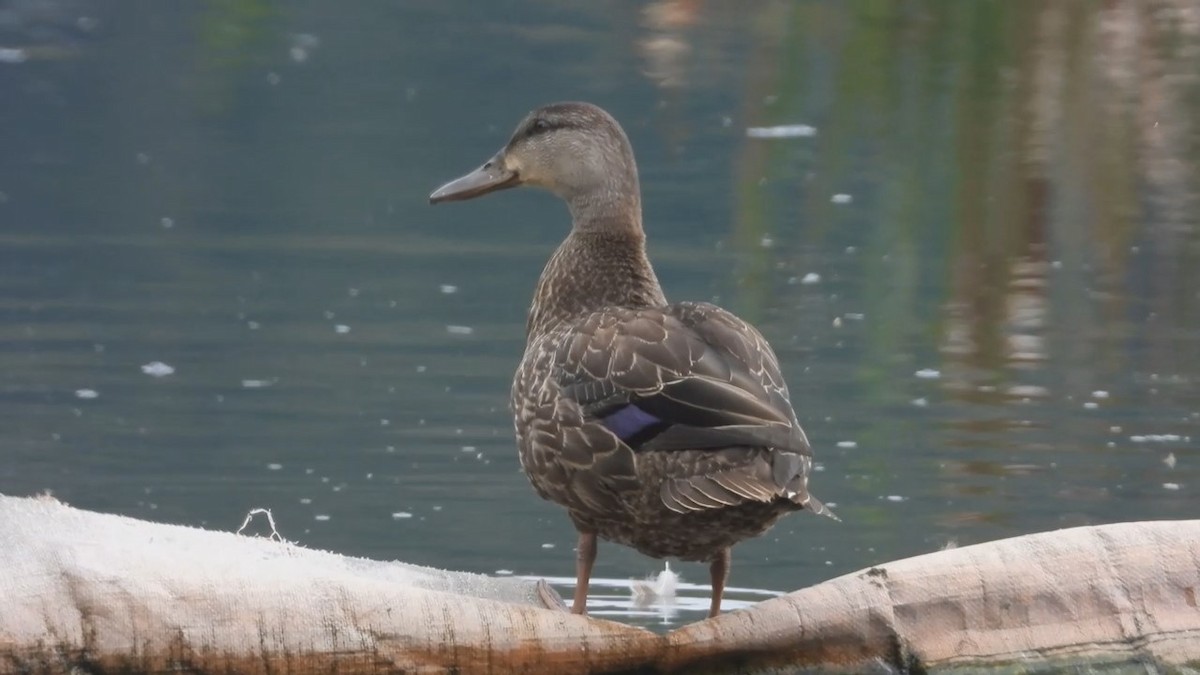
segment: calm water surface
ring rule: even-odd
[[[717,301],[760,326],[777,349],[820,465],[811,486],[842,515],[841,524],[798,515],[735,551],[734,586],[785,592],[896,557],[1072,525],[1197,516],[1200,485],[1200,15],[1188,2],[976,3],[609,2],[211,3],[103,3],[80,0],[0,1],[0,493],[51,492],[79,507],[232,530],[252,507],[271,507],[283,535],[311,547],[463,570],[545,576],[572,574],[574,533],[561,511],[536,497],[519,471],[506,407],[510,377],[522,351],[524,314],[538,272],[569,224],[562,204],[528,190],[432,209],[425,200],[432,187],[486,160],[528,108],[556,99],[590,99],[610,109],[626,126],[639,156],[652,256],[671,298]],[[611,545],[602,546],[596,573],[621,585],[597,589],[601,606],[634,623],[687,622],[704,601],[640,613],[630,608],[628,580],[660,572],[663,564]],[[703,567],[673,564],[687,582],[706,583]]]

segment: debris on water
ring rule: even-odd
[[[396,520],[406,519],[410,519],[414,516],[411,512],[403,511],[395,512],[391,514],[392,518]]]
[[[835,317],[832,322],[832,326],[835,328],[840,328],[842,325],[842,320],[840,316],[839,317]]]
[[[851,203],[853,199],[851,195],[846,193],[838,193],[831,196],[831,203],[836,204],[842,205]]]
[[[1006,391],[1009,397],[1032,398],[1036,398],[1048,396],[1049,392],[1046,388],[1036,385],[1029,385],[1017,384],[1009,387]]]
[[[774,239],[768,235],[764,235],[760,240],[760,246],[763,248],[772,248],[774,245]]]
[[[541,549],[551,549],[555,548],[555,544],[551,543],[545,543],[541,544]]]
[[[469,335],[473,333],[473,328],[469,326],[459,325],[447,325],[446,328],[447,332],[454,335]]]
[[[821,280],[821,276],[817,273],[811,272],[806,274],[800,279],[800,283],[806,285],[811,285],[819,283]]]
[[[644,607],[659,601],[672,602],[675,598],[680,575],[670,569],[669,560],[665,565],[665,569],[656,575],[652,575],[645,580],[636,580],[632,581],[630,590],[635,606]]]
[[[337,324],[335,327],[335,332],[339,334],[345,334],[350,332],[352,328],[348,325],[342,324]]]
[[[857,442],[853,441],[838,441],[835,445],[839,448],[852,449],[857,448]]]
[[[75,397],[82,399],[93,399],[98,398],[99,394],[96,390],[92,389],[79,389],[75,391]]]
[[[277,471],[282,469],[283,465],[280,463],[267,463],[267,469],[273,471]]]
[[[1175,455],[1172,453],[1168,453],[1168,455],[1163,459],[1163,463],[1170,469],[1175,469],[1177,461]]]
[[[327,514],[314,514],[314,520],[322,522],[329,521],[331,518],[331,516]]]
[[[167,364],[160,361],[155,361],[142,365],[141,369],[143,373],[155,377],[163,377],[175,373],[175,368]]]
[[[303,63],[308,60],[311,51],[315,49],[320,43],[319,38],[313,34],[305,33],[296,33],[291,36],[291,45],[289,54],[293,61],[297,63]]]
[[[1176,491],[1180,489],[1181,485],[1177,483],[1163,483],[1163,488],[1169,490]]]
[[[792,138],[810,137],[815,136],[817,132],[816,128],[805,124],[795,124],[791,125],[782,125],[762,127],[750,127],[745,131],[748,138],[769,139]]]
[[[1092,392],[1092,396],[1097,399],[1105,399],[1109,398],[1109,392],[1102,390],[1097,390]]]
[[[907,498],[903,496],[899,495],[889,495],[884,498],[888,501],[893,502],[902,502],[907,500]]]
[[[20,48],[0,48],[0,63],[17,64],[25,62],[28,58],[28,52]]]
[[[441,284],[440,289],[441,293],[446,294],[453,294],[457,292],[459,288],[455,285],[449,284]]]
[[[928,404],[928,400],[923,397],[913,399],[910,403],[917,407],[926,407]]]
[[[928,368],[915,371],[915,376],[920,379],[937,379],[941,377],[941,374],[939,370]]]

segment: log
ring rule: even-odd
[[[664,673],[925,672],[991,668],[1047,670],[1084,665],[1175,670],[1200,667],[1200,521],[1123,523],[1035,534],[925,555],[873,567],[661,635],[618,623],[566,614],[557,595],[544,584],[351,558],[276,541],[81,511],[50,498],[0,497],[0,673],[88,673],[189,671],[194,673],[365,672],[446,673]]]

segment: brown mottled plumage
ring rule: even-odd
[[[804,509],[833,516],[807,489],[812,451],[791,407],[775,354],[758,330],[725,310],[707,303],[667,303],[646,254],[636,164],[627,138],[617,122],[601,108],[585,103],[559,103],[534,110],[520,123],[507,145],[481,168],[434,191],[431,202],[466,199],[523,183],[545,187],[568,202],[574,227],[544,267],[529,315],[526,351],[514,378],[511,399],[521,464],[539,496],[564,506],[580,535],[574,612],[583,612],[598,537],[633,547],[647,555],[710,562],[713,587],[712,615],[718,614],[732,545],[762,533],[788,512]]]

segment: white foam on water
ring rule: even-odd
[[[816,135],[817,131],[815,127],[803,124],[794,124],[790,125],[781,125],[761,127],[750,127],[746,129],[746,136],[750,138],[765,139],[778,139],[812,137]]]
[[[175,368],[161,361],[154,361],[141,366],[141,371],[145,374],[155,377],[163,377],[175,373]]]

